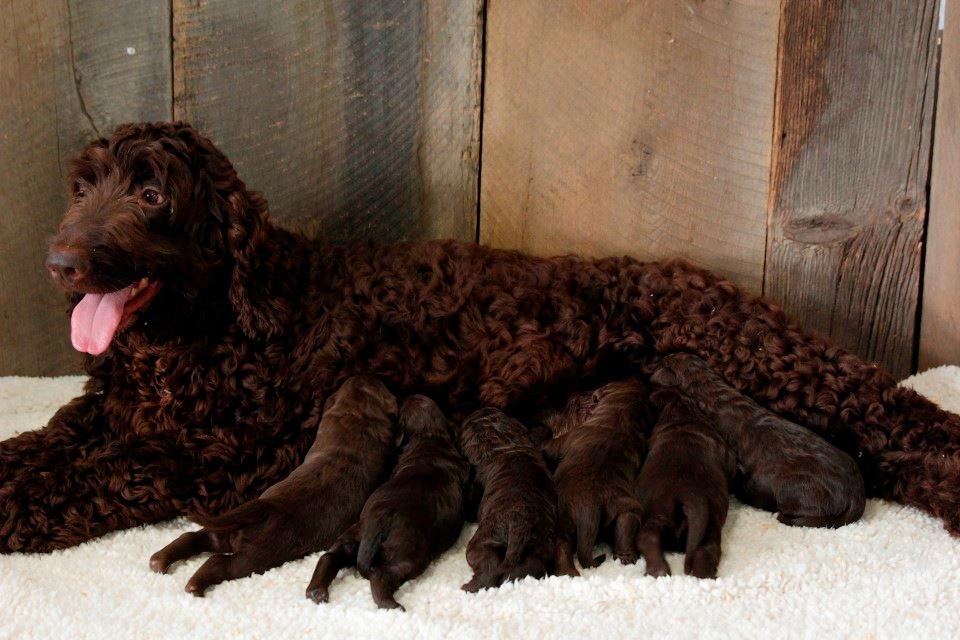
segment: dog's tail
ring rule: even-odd
[[[268,501],[258,498],[242,505],[224,514],[217,516],[208,516],[192,515],[189,519],[193,522],[211,530],[220,531],[236,529],[251,524],[262,521],[274,512],[274,508]]]
[[[389,532],[390,518],[378,518],[376,519],[369,519],[363,523],[360,534],[360,540],[357,555],[357,567],[363,577],[368,575]]]
[[[692,496],[682,503],[682,509],[687,521],[687,534],[686,549],[685,553],[689,556],[691,552],[701,546],[707,529],[709,518],[709,510],[706,500],[701,496]]]

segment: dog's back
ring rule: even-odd
[[[780,513],[778,517],[783,523],[792,525],[837,527],[859,519],[865,507],[865,489],[861,472],[851,457],[816,434],[765,409],[729,385],[702,360],[687,354],[676,354],[664,359],[652,379],[656,383],[676,389],[714,422],[736,453],[742,473],[738,492],[748,504]]]
[[[530,576],[541,577],[552,572],[557,518],[557,499],[552,479],[539,449],[534,445],[524,425],[495,409],[489,408],[472,413],[465,421],[461,430],[461,442],[468,459],[476,468],[476,479],[484,489],[478,512],[478,530],[468,545],[467,558],[475,577],[464,587],[468,592],[499,585],[505,581]]]
[[[407,399],[400,409],[400,424],[408,441],[399,458],[392,477],[370,495],[361,514],[361,537],[357,565],[362,575],[367,576],[375,562],[395,564],[404,560],[430,561],[451,546],[457,539],[463,524],[463,497],[470,467],[454,444],[452,426],[434,403],[426,397],[417,395]]]
[[[669,570],[663,555],[663,546],[685,545],[685,571],[698,577],[715,577],[720,555],[720,533],[727,514],[729,499],[729,481],[735,472],[736,464],[733,452],[704,416],[677,396],[660,394],[655,398],[665,404],[649,441],[649,451],[638,480],[638,490],[643,509],[643,521],[637,543],[647,563],[647,573],[651,575],[667,575]]]

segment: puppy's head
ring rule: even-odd
[[[660,387],[676,387],[685,388],[691,384],[699,371],[706,367],[706,363],[694,355],[683,353],[678,353],[667,356],[660,361],[659,366],[650,378],[651,382]]]
[[[486,460],[499,448],[531,444],[529,431],[523,424],[516,420],[511,418],[498,409],[488,407],[476,411],[469,415],[464,422],[461,429],[461,443],[465,453],[472,464],[481,464]]]
[[[402,404],[399,411],[399,423],[405,435],[410,436],[425,436],[448,437],[453,435],[453,426],[436,403],[428,397],[421,395],[414,395],[407,398]]]
[[[398,410],[396,399],[381,381],[374,376],[366,375],[354,375],[343,382],[339,389],[326,400],[324,407],[324,419],[341,416],[358,417],[367,421],[389,422],[392,426],[397,416]]]

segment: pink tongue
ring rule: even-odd
[[[125,303],[130,298],[131,286],[115,292],[104,294],[86,294],[73,310],[71,321],[71,341],[76,350],[94,355],[102,354],[109,346],[121,321]]]

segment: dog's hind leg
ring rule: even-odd
[[[255,573],[259,573],[276,566],[276,563],[258,561],[248,553],[228,555],[220,554],[210,557],[194,574],[186,584],[185,590],[197,597],[202,597],[207,589],[222,582],[246,577]]]
[[[563,535],[558,537],[556,544],[555,557],[555,571],[556,575],[562,575],[572,577],[578,577],[581,573],[575,568],[573,546],[567,536]]]
[[[407,581],[421,574],[426,568],[427,563],[418,563],[411,561],[403,561],[393,565],[374,567],[370,574],[370,584],[372,597],[379,608],[384,609],[398,609],[405,612],[404,607],[395,600],[394,594],[399,587]]]
[[[655,577],[669,576],[671,572],[663,551],[660,526],[652,524],[642,524],[637,539],[637,546],[646,563],[646,574]]]
[[[547,576],[549,572],[549,568],[542,558],[535,555],[529,555],[513,567],[505,576],[503,582],[510,582],[520,580],[529,577],[539,579]]]
[[[174,563],[191,558],[201,553],[208,552],[216,552],[223,553],[232,551],[228,542],[220,535],[205,528],[197,531],[184,533],[172,542],[151,556],[149,563],[152,570],[159,573],[166,573]]]
[[[337,541],[318,561],[311,579],[306,590],[306,597],[317,603],[328,602],[329,598],[329,587],[340,570],[356,563],[359,546],[359,522],[343,533]]]
[[[625,564],[634,564],[637,560],[637,547],[636,542],[641,520],[639,514],[633,511],[628,511],[620,514],[614,521],[614,556]]]

